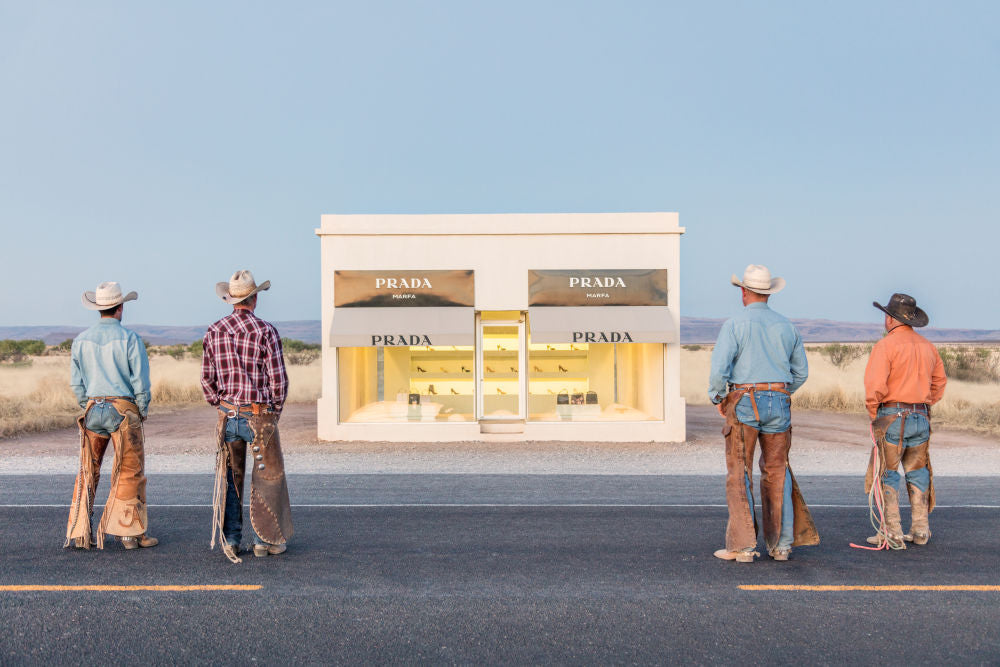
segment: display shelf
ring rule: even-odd
[[[465,379],[469,380],[473,379],[474,374],[470,372],[468,373],[412,373],[410,377],[411,381],[423,381],[446,380]]]
[[[561,372],[534,372],[534,371],[529,374],[529,379],[540,379],[577,380],[577,381],[581,380],[585,381],[589,379],[588,376],[582,375],[572,375]]]

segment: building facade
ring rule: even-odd
[[[679,241],[684,232],[675,213],[616,213],[608,214],[324,215],[317,233],[321,240],[323,368],[322,396],[318,401],[318,437],[323,440],[409,441],[524,440],[606,441],[684,441],[686,408],[679,387]]]

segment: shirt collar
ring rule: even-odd
[[[886,335],[891,335],[901,330],[908,330],[913,331],[911,326],[900,323],[894,327],[889,331],[888,331]]]
[[[120,322],[117,318],[109,317],[101,317],[98,322],[99,325],[110,326],[121,326]]]
[[[744,308],[751,309],[769,309],[769,308],[766,302],[754,302],[749,304]]]

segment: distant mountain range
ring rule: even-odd
[[[817,319],[793,319],[806,342],[866,342],[878,340],[882,334],[882,325],[870,323],[848,323]],[[207,326],[164,326],[125,323],[151,344],[162,345],[181,343],[187,344],[202,338]],[[85,327],[57,326],[26,326],[22,327],[0,327],[0,339],[40,339],[51,345],[73,338]],[[920,332],[933,342],[1000,342],[1000,330],[925,328]],[[681,339],[684,344],[713,343],[724,320],[712,318],[681,317]],[[319,343],[321,339],[320,322],[316,320],[274,322],[282,336],[310,343]]]

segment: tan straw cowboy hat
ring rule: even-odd
[[[777,293],[785,287],[785,279],[778,277],[772,278],[770,271],[766,266],[750,264],[746,268],[741,282],[734,273],[731,277],[731,284],[745,288],[755,293],[767,295]]]
[[[93,310],[105,310],[116,307],[121,304],[128,301],[132,301],[137,299],[137,294],[134,290],[123,297],[119,282],[109,281],[99,284],[95,291],[85,291],[82,296],[82,302],[85,308]]]
[[[216,294],[228,304],[237,304],[262,291],[268,290],[270,286],[269,280],[257,285],[252,274],[249,270],[240,270],[233,274],[228,282],[220,282],[216,284]]]
[[[912,296],[901,293],[895,293],[891,297],[887,305],[883,306],[877,302],[873,302],[873,306],[877,308],[896,320],[904,324],[914,327],[925,327],[929,322],[929,318],[926,312],[916,306],[916,301]]]

